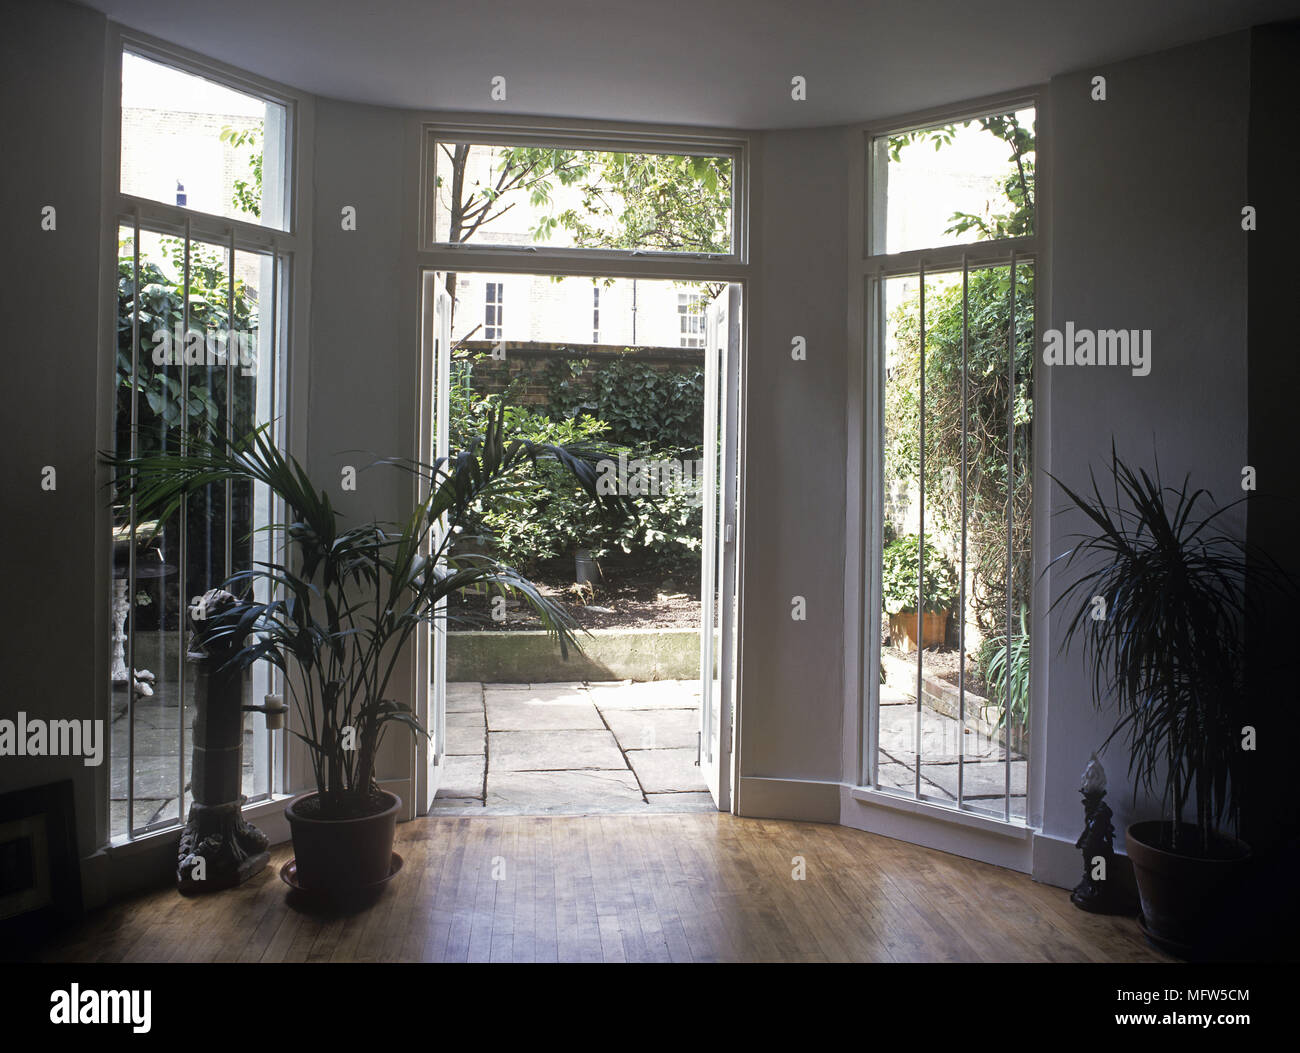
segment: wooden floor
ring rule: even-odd
[[[287,844],[274,851],[272,865],[240,889],[189,899],[167,889],[108,907],[43,952],[44,959],[66,961],[843,961],[1099,961],[1166,960],[1143,943],[1134,920],[1092,916],[1070,906],[1067,893],[1009,871],[840,826],[744,819],[713,813],[656,816],[432,818],[399,826],[399,850],[406,864],[379,902],[352,916],[312,916],[290,908],[277,870],[290,855]],[[805,860],[806,880],[792,879],[796,855]]]

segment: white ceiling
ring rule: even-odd
[[[85,0],[116,21],[256,73],[323,96],[391,106],[755,128],[815,126],[882,117],[1031,85],[1058,74],[1300,14],[1300,0],[805,0],[342,0]],[[795,74],[807,77],[808,101],[791,101],[789,84]],[[490,100],[492,76],[506,76],[507,100]]]

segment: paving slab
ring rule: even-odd
[[[462,683],[458,682],[447,684],[446,708],[448,713],[481,711],[483,706],[483,686],[477,683]]]
[[[486,743],[486,730],[481,726],[463,726],[449,725],[446,729],[446,746],[445,753],[450,756],[476,755],[481,756],[485,753]]]
[[[699,683],[693,680],[666,680],[643,682],[592,683],[588,685],[592,700],[602,712],[607,710],[674,709],[699,707]]]
[[[717,812],[717,806],[708,792],[677,792],[675,793],[647,793],[647,812]]]
[[[1006,772],[1004,763],[988,762],[972,762],[968,760],[964,765],[963,782],[963,798],[972,798],[984,796],[995,797],[1000,802],[1006,788]],[[956,763],[936,764],[926,763],[923,758],[922,777],[935,783],[955,797],[957,790],[958,767]],[[1010,766],[1010,786],[1012,795],[1023,796],[1026,792],[1027,762],[1013,760]]]
[[[700,718],[698,708],[689,709],[609,710],[605,715],[605,719],[623,749],[692,748],[696,746]]]
[[[474,727],[485,730],[486,722],[485,712],[482,705],[470,711],[458,712],[448,711],[445,716],[445,722],[448,727]]]
[[[481,755],[472,756],[446,756],[443,762],[445,769],[436,798],[473,798],[482,799],[485,768],[485,758]]]
[[[435,798],[430,810],[434,814],[454,816],[463,815],[481,815],[485,814],[484,802],[480,799],[474,798],[444,798],[440,796]]]
[[[697,752],[695,748],[679,749],[628,750],[628,760],[647,794],[695,791],[708,791],[701,770],[696,764]]]
[[[587,769],[628,770],[613,734],[606,730],[552,730],[548,731],[490,731],[489,736],[490,769],[493,773],[512,771],[553,771]]]
[[[625,768],[621,770],[573,770],[537,772],[493,772],[489,775],[486,804],[489,809],[518,810],[532,814],[580,814],[592,811],[607,811],[625,806],[630,810],[643,810],[645,803],[636,780],[630,771]]]
[[[585,689],[515,692],[486,691],[487,726],[491,731],[594,730],[605,730],[605,724]]]

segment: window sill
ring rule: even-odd
[[[113,838],[103,850],[110,856],[129,857],[139,852],[146,852],[156,848],[161,839],[175,839],[182,827],[182,823],[140,835],[133,838],[123,835]],[[297,794],[276,794],[269,798],[246,806],[241,810],[244,818],[255,824],[270,817],[279,817]]]
[[[963,811],[937,804],[902,797],[869,787],[850,787],[850,796],[865,805],[877,806],[964,826],[1016,840],[1027,840],[1034,831],[1022,821],[1006,821],[968,811]]]

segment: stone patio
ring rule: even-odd
[[[716,810],[696,762],[696,735],[699,717],[699,684],[695,680],[669,680],[648,682],[492,683],[448,683],[446,769],[432,810],[437,814],[588,814],[711,811]]]
[[[962,799],[969,808],[1001,817],[1004,813],[1004,799],[1008,770],[1005,748],[999,741],[968,726],[963,728],[956,719],[923,706],[921,725],[921,795],[943,803],[956,802],[959,762],[962,762]],[[881,685],[879,733],[880,751],[879,781],[882,788],[894,788],[910,796],[915,786],[916,725],[915,696],[888,685]],[[1013,749],[1009,760],[1011,817],[1025,817],[1027,759]]]

